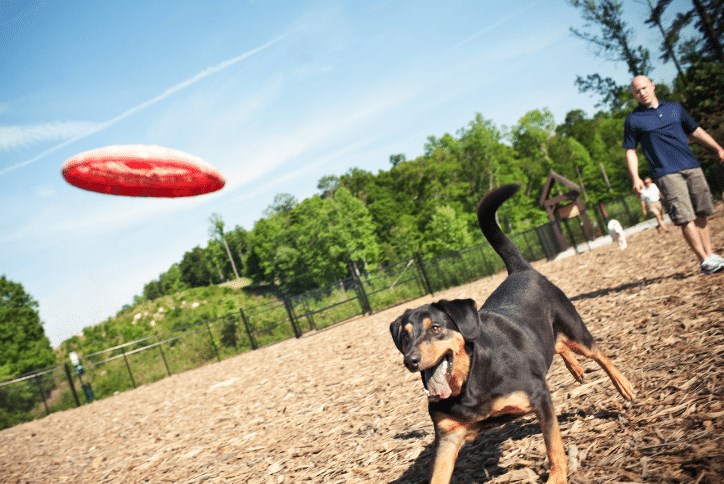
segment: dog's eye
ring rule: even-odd
[[[435,334],[437,334],[441,332],[441,326],[436,324],[433,324],[431,327],[431,332]]]

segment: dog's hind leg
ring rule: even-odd
[[[624,375],[620,373],[610,360],[598,349],[592,336],[586,327],[572,303],[559,289],[555,287],[558,298],[554,320],[554,330],[556,334],[555,351],[561,356],[575,378],[579,373],[582,377],[581,367],[570,352],[592,359],[607,373],[619,393],[627,400],[633,400],[634,396],[633,387]],[[570,351],[563,349],[564,344]]]
[[[564,362],[566,367],[572,375],[579,383],[583,382],[584,376],[584,371],[575,357],[573,353],[566,344],[561,341],[558,341],[555,346],[555,352],[561,356]]]
[[[634,399],[633,387],[626,377],[615,367],[608,357],[604,354],[594,345],[590,348],[576,341],[565,339],[559,341],[575,353],[586,357],[592,359],[597,362],[602,369],[607,373],[612,382],[623,398],[630,401]]]
[[[567,483],[568,466],[568,459],[564,448],[561,434],[556,415],[550,395],[549,391],[545,387],[539,394],[537,401],[531,401],[540,424],[550,465],[550,471],[548,480],[548,484],[563,484]]]

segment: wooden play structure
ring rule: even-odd
[[[594,228],[581,197],[582,190],[580,186],[552,170],[548,175],[539,203],[546,210],[555,237],[561,251],[569,247],[570,245],[561,228],[561,221],[579,217],[583,232],[588,240],[593,240],[595,236]],[[562,187],[561,194],[553,196],[550,195],[556,182]]]

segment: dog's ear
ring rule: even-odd
[[[457,299],[455,300],[441,300],[433,304],[437,306],[445,312],[453,321],[466,341],[470,342],[475,340],[481,335],[481,324],[475,301],[471,299]]]
[[[403,321],[406,317],[410,310],[406,310],[404,314],[399,317],[390,324],[390,331],[394,342],[398,350],[401,352],[403,351],[400,339],[402,328]]]

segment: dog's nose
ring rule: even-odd
[[[405,356],[404,361],[405,366],[411,371],[418,371],[421,358],[418,353],[410,353]]]

